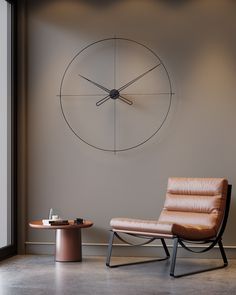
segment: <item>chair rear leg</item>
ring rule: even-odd
[[[177,255],[178,243],[179,242],[178,238],[175,238],[174,241],[173,250],[171,263],[170,272],[170,276],[171,276],[175,277],[174,273],[175,269],[176,259]]]
[[[219,247],[224,264],[223,265],[209,268],[198,270],[192,272],[181,274],[175,275],[175,268],[177,253],[178,246],[179,240],[180,239],[176,238],[175,237],[174,242],[172,258],[170,273],[170,276],[177,278],[195,274],[197,274],[214,270],[221,269],[227,266],[228,264],[227,258],[224,249],[223,244],[221,240],[221,238],[218,242]],[[190,251],[187,247],[186,250]]]
[[[219,247],[221,254],[222,257],[224,262],[224,266],[227,266],[228,264],[228,263],[225,251],[223,245],[221,238],[218,242]]]
[[[108,249],[106,262],[106,266],[110,267],[110,261],[112,252],[112,248],[113,244],[114,236],[115,233],[112,231],[110,231],[110,235]]]

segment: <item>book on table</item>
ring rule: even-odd
[[[69,221],[66,219],[42,219],[42,221],[43,225],[52,226],[67,225],[69,225]]]

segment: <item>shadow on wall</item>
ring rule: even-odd
[[[228,226],[226,228],[226,232],[228,232],[227,236],[231,236],[234,235],[234,230],[232,225],[230,228],[229,224],[230,225],[236,224],[236,213],[235,215],[236,209],[236,203],[234,189],[232,186],[232,190],[231,201],[229,215]]]
[[[173,0],[154,0],[154,1],[162,3],[162,4],[174,7],[179,7],[190,3],[191,2],[196,1],[194,0],[177,0],[179,1]]]
[[[114,1],[106,0],[80,0],[80,2],[83,2],[87,4],[92,6],[96,6],[100,8],[105,7],[103,6],[108,6],[113,5],[117,3],[124,2],[124,0],[112,0]],[[165,5],[176,7],[181,6],[187,4],[188,4],[193,1],[196,1],[194,0],[177,0],[179,1],[173,0],[152,0],[155,2],[159,2],[164,4]]]
[[[69,2],[73,3],[74,2],[76,3],[89,5],[100,9],[106,7],[115,5],[122,2],[125,2],[125,0],[112,0],[114,1],[107,0],[77,0],[53,0],[49,1],[53,4],[55,3],[57,4],[60,2],[64,2],[69,3]],[[173,0],[151,0],[154,2],[159,2],[162,4],[174,7],[179,7],[190,3],[197,0],[177,0],[179,1]],[[45,2],[39,1],[35,0],[37,1],[31,1],[34,2],[34,3],[35,8],[37,5],[37,7],[45,5]]]
[[[226,5],[217,0],[215,6],[207,5],[198,1],[188,0],[154,0],[150,1],[98,0],[58,0],[42,1],[32,0],[27,2],[29,9],[29,17],[54,27],[56,31],[61,31],[62,35],[66,30],[68,39],[73,35],[85,41],[99,39],[101,35],[106,36],[112,36],[115,34],[122,36],[132,36],[133,39],[140,40],[151,40],[152,44],[158,44],[158,49],[163,52],[168,56],[173,56],[173,60],[179,61],[178,67],[192,58],[193,54],[197,54],[198,48],[212,42],[224,43],[227,46],[228,39],[232,39],[235,35],[235,21],[232,12],[235,5],[230,4]],[[154,35],[156,41],[153,43]]]
[[[36,9],[38,9],[41,7],[51,5],[61,5],[62,3],[71,4],[75,3],[77,5],[86,5],[91,6],[98,9],[102,9],[105,7],[113,6],[117,4],[118,3],[124,2],[126,0],[112,0],[114,1],[106,0],[65,0],[51,0],[50,3],[50,5],[48,2],[33,0],[31,0],[31,1]]]

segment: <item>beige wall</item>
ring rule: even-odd
[[[107,242],[109,223],[110,218],[116,216],[127,216],[141,218],[157,218],[163,205],[168,176],[211,177],[227,177],[234,188],[236,184],[236,140],[235,136],[236,116],[235,81],[236,51],[236,20],[234,14],[236,4],[232,1],[157,1],[119,1],[51,0],[45,1],[27,0],[26,47],[27,58],[26,67],[26,134],[27,152],[25,161],[26,181],[25,194],[21,193],[20,205],[25,202],[26,212],[26,221],[46,217],[51,207],[64,217],[82,217],[92,219],[95,224],[93,228],[83,232],[83,241],[95,245]],[[63,71],[68,62],[78,51],[91,42],[115,35],[138,40],[151,47],[164,61],[170,73],[175,94],[170,114],[166,123],[157,136],[143,146],[135,150],[116,154],[98,151],[79,141],[68,128],[63,119],[57,96]],[[227,246],[236,247],[235,224],[236,220],[236,207],[233,189],[233,195],[230,218],[224,239]],[[26,242],[54,242],[53,232],[34,230],[26,227]],[[27,252],[49,252],[48,246],[27,244]],[[22,237],[25,233],[25,229],[21,225]],[[95,246],[93,254],[98,253]],[[91,117],[91,124],[95,123]]]

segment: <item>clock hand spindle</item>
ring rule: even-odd
[[[96,106],[100,106],[101,105],[105,102],[110,99],[110,94],[100,100],[96,102]]]
[[[133,102],[126,98],[120,95],[119,95],[118,99],[119,99],[124,102],[130,105],[134,104],[133,103]]]
[[[91,83],[101,89],[105,91],[106,92],[110,93],[110,90],[102,85],[99,84],[95,82],[84,76],[80,74],[79,75],[79,76]]]
[[[154,70],[155,69],[162,64],[160,63],[158,64],[145,72],[129,82],[118,89],[119,92],[125,89],[137,81],[143,77],[147,74]]]

